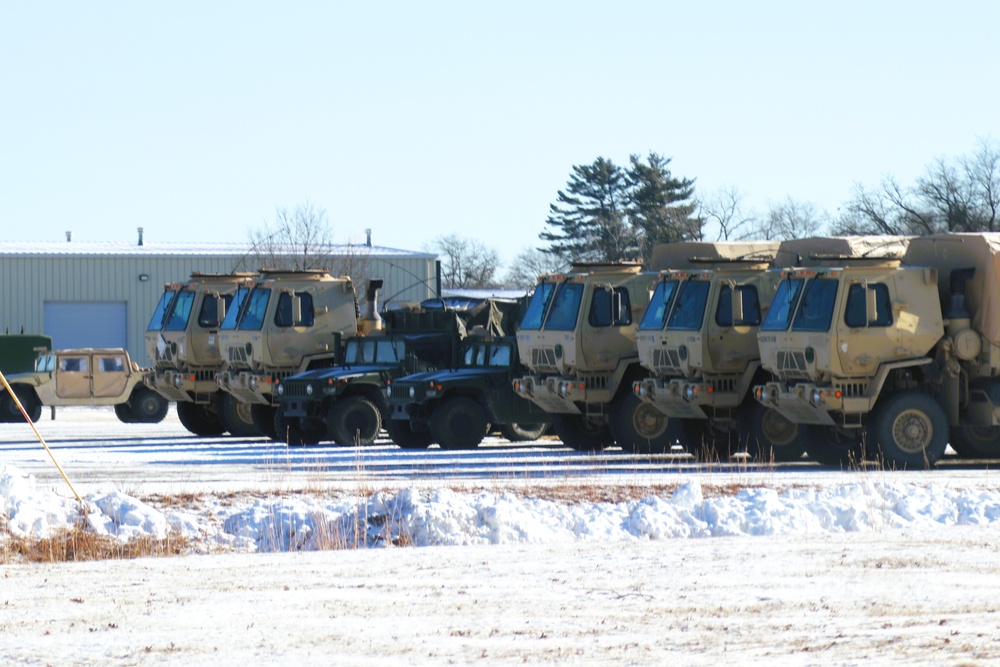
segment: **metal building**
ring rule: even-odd
[[[0,332],[45,334],[51,336],[56,349],[80,347],[125,347],[136,362],[148,366],[143,334],[165,284],[186,279],[194,272],[221,273],[258,270],[248,243],[179,243],[143,242],[141,233],[138,242],[0,242]],[[437,255],[366,245],[332,246],[327,249],[333,275],[344,273],[338,267],[349,267],[356,291],[363,306],[366,280],[379,277],[385,282],[380,294],[380,305],[403,301],[422,301],[437,293]]]

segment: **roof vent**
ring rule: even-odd
[[[367,228],[365,229],[366,237],[366,246],[368,247],[372,247],[372,230],[371,228]]]
[[[143,231],[144,233],[143,227],[139,227],[137,228],[138,234],[138,246],[143,246]]]
[[[65,233],[67,242],[71,242],[72,240],[72,231],[66,231]]]

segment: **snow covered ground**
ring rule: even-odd
[[[742,663],[756,659],[787,664],[992,664],[1000,659],[1000,560],[995,547],[1000,530],[1000,481],[992,470],[943,469],[927,472],[829,472],[807,465],[788,470],[702,469],[667,460],[625,469],[604,466],[601,473],[560,474],[422,479],[419,466],[385,480],[355,471],[353,480],[312,467],[301,476],[274,477],[275,458],[307,456],[305,452],[275,452],[268,443],[215,444],[204,465],[188,464],[184,480],[156,473],[157,464],[172,470],[186,437],[172,421],[127,435],[104,413],[82,411],[38,424],[69,477],[84,469],[85,520],[91,531],[120,538],[181,536],[190,541],[191,556],[51,565],[0,563],[0,656],[15,664],[228,664],[300,660],[307,664],[516,664],[527,663],[587,664]],[[13,536],[44,536],[82,519],[81,508],[64,483],[45,466],[46,454],[25,436],[25,425],[2,425],[0,439],[0,519]],[[116,472],[102,483],[97,473],[107,456]],[[547,460],[561,455],[539,445],[524,448]],[[219,470],[232,470],[236,483],[219,480]],[[247,453],[257,447],[269,467]]]

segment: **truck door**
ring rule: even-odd
[[[93,396],[99,398],[120,396],[124,393],[128,377],[128,370],[127,360],[124,353],[104,353],[92,355],[93,368],[92,381]]]
[[[91,398],[90,354],[67,354],[58,356],[56,370],[56,395],[61,398]]]

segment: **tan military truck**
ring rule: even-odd
[[[767,271],[778,250],[778,241],[675,244],[671,249],[675,256],[665,260],[672,268],[659,272],[649,304],[635,335],[640,363],[651,375],[632,384],[637,399],[652,406],[680,427],[684,448],[702,458],[724,458],[745,447],[753,459],[800,459],[805,449],[797,426],[753,399],[752,386],[763,381],[756,334],[776,288],[774,276]],[[636,443],[636,450],[661,453],[666,443],[650,440]]]
[[[223,366],[219,345],[219,333],[222,320],[230,309],[238,286],[243,283],[247,292],[252,285],[252,273],[208,274],[195,272],[187,281],[167,284],[148,325],[145,337],[148,355],[155,365],[145,374],[146,385],[177,405],[177,414],[183,426],[193,434],[207,436],[218,435],[227,431],[236,436],[257,434],[248,410],[239,412],[217,385],[215,375]]]
[[[1000,234],[947,234],[909,238],[905,252],[892,259],[868,261],[849,260],[813,270],[786,270],[773,307],[758,333],[763,365],[771,369],[776,379],[755,389],[758,400],[779,410],[791,420],[810,425],[815,435],[808,451],[810,456],[824,463],[847,464],[875,457],[891,467],[923,468],[938,462],[949,442],[960,455],[1000,456],[1000,383],[1000,258]]]
[[[119,419],[126,423],[159,423],[166,415],[170,404],[166,399],[142,384],[143,372],[130,358],[126,350],[118,348],[108,349],[85,348],[61,350],[45,353],[38,358],[34,372],[14,374],[7,377],[8,383],[24,410],[32,421],[39,421],[43,406],[113,406]],[[0,388],[0,421],[22,421],[23,417],[14,400],[5,389]]]
[[[325,270],[289,271],[264,269],[251,286],[242,286],[221,326],[220,346],[224,367],[216,375],[217,386],[228,395],[225,404],[250,416],[259,433],[277,439],[274,423],[275,409],[279,402],[274,387],[284,378],[317,366],[336,365],[343,337],[358,333],[358,304],[353,283],[349,277],[334,277]]]

